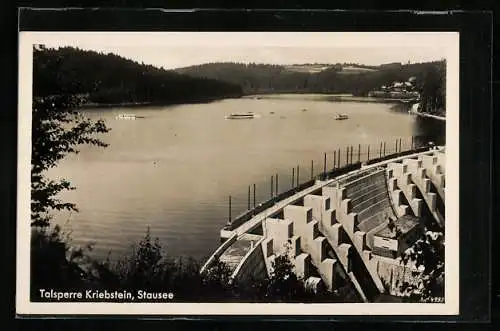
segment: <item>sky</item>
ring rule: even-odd
[[[226,62],[282,64],[325,63],[355,63],[369,65],[377,65],[393,62],[412,63],[438,60],[449,57],[450,48],[445,46],[458,42],[458,34],[449,32],[411,33],[353,33],[301,32],[158,32],[149,33],[141,32],[30,32],[34,37],[34,42],[42,43],[49,47],[70,46],[107,53],[113,53],[138,62],[170,69],[211,62]]]

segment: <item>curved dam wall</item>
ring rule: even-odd
[[[264,255],[264,251],[263,247],[264,243],[264,237],[261,240],[257,242],[241,261],[241,262],[238,266],[234,271],[232,277],[235,282],[242,284],[246,284],[250,283],[255,280],[261,280],[265,278],[268,274],[268,268],[265,262],[266,260]]]
[[[323,188],[322,194],[329,197],[332,201],[332,208],[335,208],[339,225],[335,229],[339,238],[334,244],[341,245],[350,245],[352,251],[348,262],[351,267],[351,271],[364,290],[369,293],[370,299],[374,299],[378,294],[388,291],[386,284],[390,283],[385,276],[384,269],[391,269],[393,265],[379,265],[377,257],[372,254],[374,237],[377,232],[387,226],[387,219],[397,219],[396,208],[399,206],[394,206],[388,190],[386,168],[373,168],[371,171],[358,178],[348,178]]]
[[[323,195],[329,196],[342,224],[347,233],[354,238],[354,243],[360,247],[364,247],[367,234],[371,234],[385,224],[387,218],[395,218],[396,214],[389,195],[385,168],[376,168],[359,178],[355,178],[352,180],[349,178],[323,188]]]
[[[414,283],[421,271],[411,264],[403,265],[397,256],[388,254],[393,251],[399,253],[411,245],[422,232],[421,216],[426,212],[444,227],[444,211],[439,208],[441,198],[444,206],[445,180],[445,154],[443,149],[423,152],[383,161],[329,180],[318,180],[301,195],[294,196],[276,212],[273,208],[273,217],[263,217],[259,219],[264,234],[255,238],[255,244],[237,259],[233,269],[233,279],[242,282],[265,277],[271,274],[274,260],[278,255],[287,254],[294,265],[296,274],[306,281],[312,277],[321,279],[327,290],[332,291],[345,290],[359,301],[370,302],[383,292],[398,295],[401,282]],[[240,229],[251,229],[243,223],[230,237],[231,244],[224,243],[226,253],[216,252],[221,258],[248,235]],[[387,228],[390,221],[408,228],[406,233],[393,236]]]

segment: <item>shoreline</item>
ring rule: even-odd
[[[305,93],[266,93],[262,94],[252,94],[236,96],[231,96],[215,98],[200,99],[194,100],[162,102],[128,102],[106,103],[87,103],[77,108],[80,109],[99,109],[114,108],[118,107],[123,108],[134,108],[156,106],[170,106],[188,104],[196,104],[211,103],[217,101],[233,99],[277,100],[300,99],[315,101],[342,102],[384,103],[387,104],[397,104],[410,106],[417,101],[402,99],[376,98],[372,97],[356,96],[348,94]]]
[[[394,104],[392,103],[398,104],[411,105],[412,103],[416,103],[418,102],[412,99],[402,99],[380,98],[368,97],[346,96],[333,96],[333,99],[330,101],[339,102],[354,102],[385,103]]]
[[[362,96],[355,96],[351,94],[343,93],[336,94],[322,93],[266,93],[262,94],[251,94],[243,96],[242,98],[249,99],[251,98],[260,100],[269,99],[304,99],[324,101],[337,102],[358,102],[377,103],[400,104],[410,105],[413,103],[417,103],[417,101],[412,99],[400,99],[382,98],[378,98]]]
[[[441,121],[446,121],[446,117],[419,112],[411,109],[412,104],[418,103],[414,100],[393,99],[356,96],[345,94],[299,93],[284,93],[280,94],[254,94],[216,98],[202,99],[186,101],[170,102],[129,102],[107,103],[87,103],[78,107],[77,110],[96,109],[128,108],[155,107],[165,107],[179,105],[212,103],[212,102],[235,99],[273,100],[303,100],[316,101],[339,102],[379,103],[404,107],[400,110],[410,114],[430,118]]]
[[[154,106],[170,106],[188,104],[198,104],[209,103],[222,100],[231,99],[238,99],[243,97],[241,96],[231,96],[233,97],[214,98],[206,99],[190,100],[174,102],[128,102],[106,103],[88,103],[81,105],[78,109],[117,108],[115,107],[126,108],[134,108]]]
[[[419,116],[424,117],[430,118],[442,121],[446,121],[446,117],[438,116],[416,111],[414,110],[409,110],[408,113],[411,114]]]

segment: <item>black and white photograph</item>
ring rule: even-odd
[[[19,91],[17,257],[17,313],[50,314],[269,315],[429,314],[458,315],[459,293],[458,241],[459,33],[449,32],[107,32],[20,32],[19,37]]]

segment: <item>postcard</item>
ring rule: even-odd
[[[349,315],[457,315],[459,303],[459,228],[458,224],[459,160],[459,34],[454,32],[39,32],[22,31],[19,40],[19,109],[16,309],[19,315],[293,315],[326,316]]]

